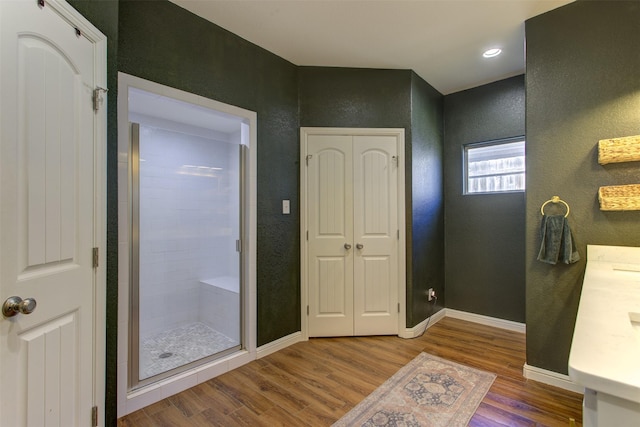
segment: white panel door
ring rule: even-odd
[[[398,167],[397,162],[397,141],[395,136],[367,135],[368,136],[353,136],[354,237],[354,335],[394,334],[398,333],[398,237],[397,192]]]
[[[306,177],[308,238],[307,243],[308,307],[308,336],[338,336],[392,334],[398,334],[398,213],[397,202],[398,190],[397,137],[380,135],[336,135],[308,134],[307,139]]]
[[[352,145],[350,136],[310,135],[307,142],[308,218],[309,243],[308,248],[309,305],[309,336],[340,336],[353,335],[353,243]]]
[[[96,275],[92,263],[94,240],[95,202],[96,116],[92,107],[92,93],[97,75],[94,63],[96,55],[95,45],[81,34],[48,3],[41,7],[34,1],[0,1],[0,109],[1,113],[0,152],[0,303],[12,296],[35,299],[38,305],[32,313],[0,317],[0,424],[10,426],[88,426],[91,421],[91,409],[94,404],[94,380],[104,372],[94,372],[94,294]]]

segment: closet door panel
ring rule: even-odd
[[[397,157],[397,138],[392,136],[353,136],[354,235],[355,248],[354,259],[354,335],[383,334],[396,334],[398,329],[398,254],[397,182],[398,178]]]
[[[353,251],[350,247],[353,241],[352,141],[350,136],[330,135],[310,135],[308,141],[308,160],[307,175],[309,252],[308,272],[309,290],[309,336],[336,336],[353,335]]]

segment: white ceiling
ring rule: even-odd
[[[566,4],[573,0],[170,0],[174,3],[256,44],[296,65],[379,68],[388,69],[411,69],[444,95],[524,73],[524,20]],[[503,49],[503,54],[490,60],[482,58],[482,53],[493,46]]]

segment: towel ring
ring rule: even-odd
[[[554,196],[549,200],[548,200],[542,204],[541,209],[541,214],[544,215],[544,208],[547,204],[552,203],[556,204],[558,203],[562,203],[566,208],[566,213],[564,216],[565,218],[568,217],[570,210],[569,206],[566,202],[559,198],[559,196]]]

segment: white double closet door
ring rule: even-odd
[[[398,199],[399,177],[399,134],[328,134],[303,128],[302,136],[306,193],[304,198],[307,234],[304,238],[306,258],[302,270],[306,274],[308,313],[308,333],[310,337],[398,334],[399,328],[398,321],[400,308],[398,293],[399,259],[398,252],[400,239]]]

